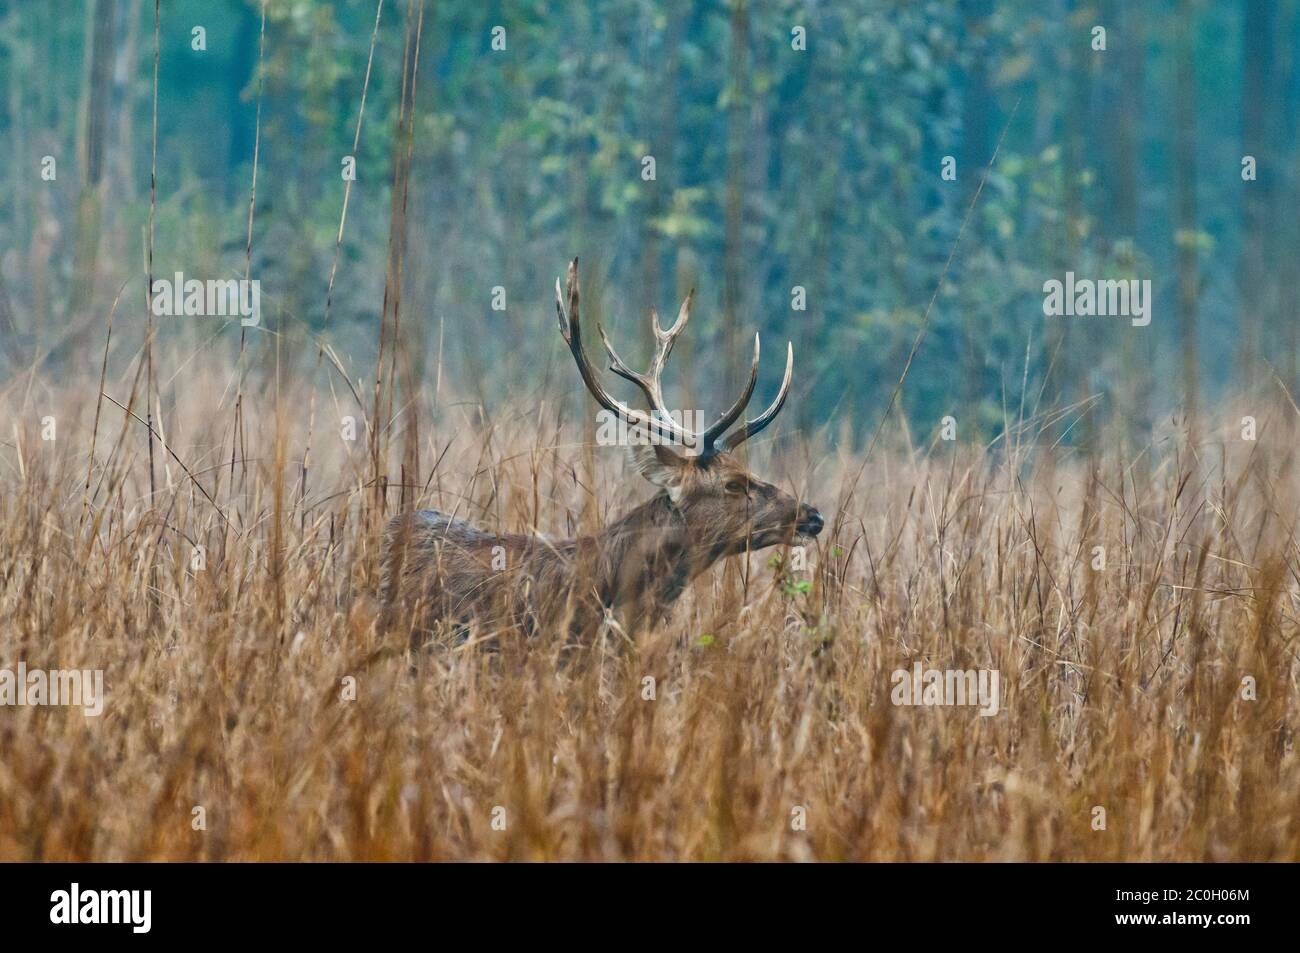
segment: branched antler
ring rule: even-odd
[[[787,362],[782,385],[775,400],[764,412],[724,439],[723,435],[740,417],[752,396],[757,380],[760,352],[759,335],[755,335],[754,351],[749,378],[740,396],[711,426],[699,434],[675,422],[662,394],[662,374],[675,342],[688,321],[694,293],[693,288],[682,303],[676,321],[666,330],[660,326],[657,312],[651,311],[651,325],[656,341],[655,353],[645,374],[632,370],[616,352],[603,328],[598,323],[598,330],[610,361],[610,370],[639,388],[650,405],[650,412],[634,409],[612,397],[599,381],[588,360],[581,343],[577,258],[569,264],[566,286],[568,305],[566,310],[558,277],[556,281],[556,307],[561,333],[569,347],[584,383],[598,403],[629,425],[655,436],[696,448],[699,456],[707,458],[735,448],[771,423],[784,405],[792,379],[793,359],[792,343],[787,345]]]

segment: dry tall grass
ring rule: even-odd
[[[1251,444],[1226,425],[1190,444],[1172,435],[1136,452],[1117,441],[1093,461],[1065,453],[1028,426],[1009,447],[877,447],[869,459],[785,440],[762,442],[751,459],[757,472],[804,492],[832,520],[800,573],[772,566],[773,550],[728,563],[694,584],[666,626],[631,649],[609,640],[566,663],[556,639],[407,651],[403,632],[379,632],[373,599],[380,511],[363,428],[355,445],[339,440],[339,417],[351,411],[324,382],[244,387],[245,431],[232,468],[228,378],[191,371],[176,406],[154,414],[176,459],[158,450],[158,492],[150,499],[143,426],[105,400],[95,429],[95,391],[13,380],[0,399],[7,428],[0,451],[0,666],[104,668],[109,700],[99,719],[65,708],[0,708],[0,859],[344,859],[1300,860],[1300,767],[1294,743],[1298,500],[1285,416],[1278,410]],[[583,450],[580,420],[530,404],[520,420],[496,420],[460,404],[425,419],[420,474],[407,474],[406,498],[504,529],[570,532],[652,492],[626,475],[617,452]],[[892,706],[890,673],[920,660],[931,667],[1000,670],[1003,710]],[[40,417],[57,417],[57,440],[40,440]],[[191,570],[192,546],[206,546],[206,569]],[[1257,680],[1257,701],[1241,698],[1246,675]],[[130,376],[106,388],[125,404]],[[1091,569],[1096,545],[1106,547],[1106,569]],[[791,829],[796,806],[806,809],[806,830]],[[1106,808],[1106,830],[1093,829],[1095,805]],[[401,487],[388,488],[387,513],[400,505]],[[356,678],[356,700],[342,699],[346,677]],[[193,830],[194,807],[204,807],[206,830]]]

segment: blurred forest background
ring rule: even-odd
[[[795,342],[795,388],[785,422],[864,437],[878,420],[924,325],[900,404],[915,429],[930,433],[943,413],[960,413],[966,437],[996,435],[1006,406],[1091,406],[1090,422],[1123,419],[1139,433],[1187,402],[1296,382],[1297,324],[1288,291],[1299,251],[1297,105],[1300,96],[1300,0],[1222,2],[1081,0],[774,2],[338,0],[161,0],[154,159],[155,3],[150,0],[0,0],[0,136],[4,158],[0,228],[0,381],[33,367],[62,375],[96,375],[114,300],[113,360],[131,361],[143,346],[151,165],[156,160],[152,247],[154,276],[255,277],[262,283],[262,327],[196,317],[159,319],[160,347],[203,349],[203,360],[270,360],[276,339],[290,373],[308,372],[328,341],[354,380],[372,375],[381,320],[398,334],[409,387],[425,387],[436,365],[439,391],[487,400],[504,385],[539,387],[546,374],[579,388],[555,328],[551,288],[570,256],[582,256],[585,298],[630,359],[648,353],[647,308],[672,314],[688,286],[699,288],[692,332],[683,339],[674,386],[711,410],[748,363],[748,334],[763,331],[767,355],[756,401],[774,392],[785,338]],[[1155,299],[1149,328],[1118,318],[1045,318],[1042,282],[1070,270],[1085,278],[1151,278]],[[998,142],[1002,144],[928,321],[925,311]],[[1256,157],[1257,179],[1243,181],[1242,156]],[[357,157],[351,192],[341,172],[347,155]],[[57,178],[42,179],[42,157],[56,157]],[[806,311],[792,308],[793,287],[806,288]],[[945,155],[956,160],[955,181],[941,178]],[[494,288],[505,289],[505,310],[493,310]]]

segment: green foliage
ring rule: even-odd
[[[353,150],[377,9],[371,0],[267,0],[264,56],[259,59],[261,3],[175,0],[162,8],[158,117],[156,251],[158,267],[242,274],[254,141],[259,149],[252,268],[289,321],[364,359],[373,347],[388,257],[394,157],[412,150],[405,253],[404,313],[416,327],[449,318],[450,383],[474,388],[532,371],[508,359],[522,334],[542,334],[553,278],[575,253],[592,264],[608,325],[637,320],[651,307],[669,311],[688,285],[698,288],[694,345],[703,356],[692,391],[707,405],[731,356],[721,353],[729,332],[763,331],[769,356],[786,337],[796,344],[796,419],[808,428],[847,419],[858,434],[870,433],[919,337],[901,404],[917,431],[961,407],[964,437],[989,438],[1001,428],[1005,410],[1044,392],[1077,400],[1085,373],[1105,392],[1119,378],[1121,342],[1081,325],[1067,351],[1041,312],[1041,282],[1066,270],[1172,271],[1180,247],[1197,250],[1207,306],[1229,312],[1208,322],[1207,347],[1232,333],[1233,274],[1209,259],[1239,251],[1239,91],[1228,79],[1240,65],[1234,44],[1201,42],[1199,154],[1217,164],[1200,184],[1202,228],[1175,228],[1167,195],[1176,170],[1157,121],[1170,106],[1168,16],[1152,10],[1110,21],[1110,51],[1092,54],[1082,12],[1066,21],[1028,2],[960,4],[871,0],[842,4],[767,3],[678,5],[639,0],[557,5],[537,0],[497,4],[388,0],[377,36],[359,145]],[[76,16],[53,20],[22,5],[8,12],[0,68],[16,85],[0,134],[22,131],[27,152],[57,151],[69,180],[54,191],[53,214],[70,220],[75,203],[77,124],[86,32]],[[114,49],[134,50],[135,62],[119,64],[111,128],[128,134],[110,142],[108,223],[122,239],[107,266],[120,278],[139,267],[138,228],[146,216],[151,152],[152,6],[133,27],[119,16]],[[404,42],[422,14],[413,142],[396,139]],[[0,217],[5,250],[28,248],[38,220],[34,198],[22,194]],[[1125,228],[1115,131],[1133,138],[1141,216]],[[1164,312],[1150,331],[1152,373],[1167,380],[1177,352],[1176,315]],[[341,159],[356,156],[329,329],[323,307],[344,201]],[[1120,67],[1133,36],[1144,37],[1145,91],[1125,90]],[[510,314],[495,323],[483,303],[494,285],[509,289]],[[1231,14],[1199,12],[1201,37],[1236,27]],[[207,51],[189,48],[194,23],[208,30]],[[1289,150],[1295,117],[1279,116],[1276,123]],[[806,289],[807,311],[791,310],[792,287]],[[791,49],[793,26],[806,29],[807,51]],[[929,304],[960,233],[960,243],[932,309]],[[956,181],[939,177],[945,155],[957,161]],[[758,392],[770,392],[780,368],[767,366]],[[1141,92],[1145,113],[1124,113],[1122,104]],[[506,28],[507,49],[491,49],[493,27]],[[642,157],[655,157],[655,180],[641,179]],[[995,146],[999,158],[979,187]]]

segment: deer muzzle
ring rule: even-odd
[[[801,504],[799,512],[799,517],[796,528],[800,535],[815,537],[820,534],[824,526],[824,519],[817,509],[806,504]]]

